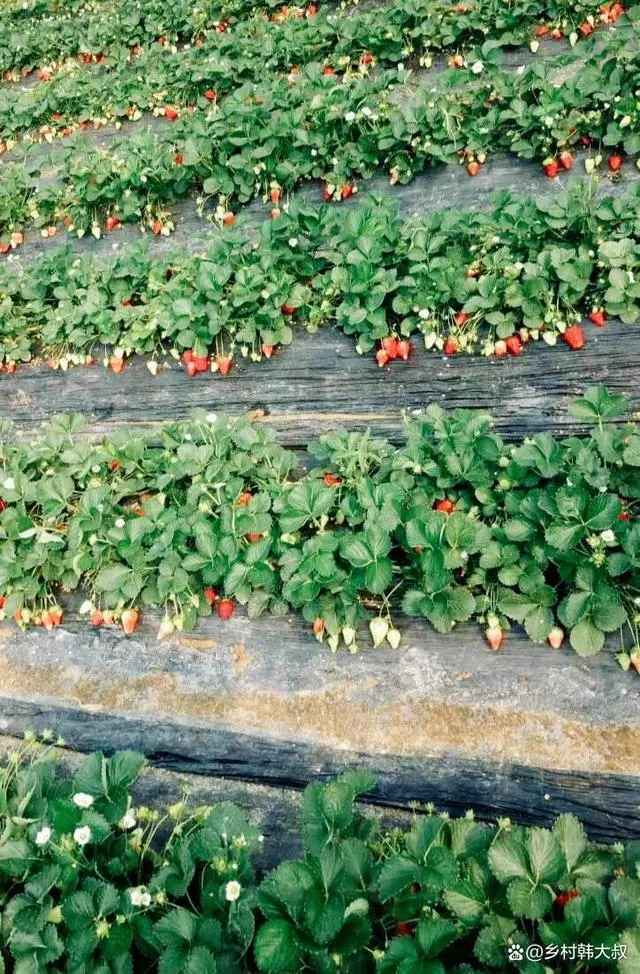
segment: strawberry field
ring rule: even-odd
[[[290,819],[295,789],[355,765],[367,772],[342,811],[363,791],[374,806],[404,808],[413,800],[489,819],[507,815],[534,827],[575,812],[595,842],[640,839],[640,337],[640,6],[554,0],[379,0],[294,6],[238,0],[4,0],[0,31],[0,717],[1,734],[54,728],[75,751],[134,749],[147,755],[157,774],[188,774],[218,795],[227,788],[272,829],[281,857],[297,844],[276,825]],[[245,968],[217,958],[220,970],[453,972],[540,969],[504,962],[421,927],[401,895],[394,917],[416,949],[378,947],[350,962],[313,927],[267,937]],[[572,898],[601,902],[615,876],[630,872],[625,896],[640,903],[636,865],[610,860],[608,877],[572,871],[561,818],[555,827],[568,873],[550,900],[530,863],[508,914],[532,942],[548,935],[526,922],[559,919]],[[214,971],[192,929],[194,958],[170,952],[162,970]],[[135,971],[96,955],[89,966],[19,966],[14,971]],[[640,958],[636,912],[622,904],[617,929]],[[478,884],[496,858],[479,854],[474,867],[450,866],[460,879]],[[551,971],[640,970],[633,964],[550,966]],[[612,920],[605,910],[574,930],[576,936]],[[444,924],[480,916],[468,906]],[[522,878],[499,865],[495,880]]]

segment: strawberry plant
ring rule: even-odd
[[[110,970],[168,971],[285,974],[306,970],[324,974],[391,974],[418,971],[433,974],[487,974],[490,970],[534,972],[540,963],[524,957],[532,946],[551,974],[609,971],[632,974],[640,954],[640,857],[636,842],[600,847],[589,841],[580,821],[569,813],[558,816],[550,828],[524,828],[503,817],[495,824],[480,824],[470,811],[460,818],[437,813],[432,806],[416,810],[411,829],[386,832],[355,803],[376,781],[368,772],[351,771],[323,785],[313,783],[304,790],[301,814],[302,856],[282,863],[265,876],[257,875],[252,864],[264,841],[240,809],[227,802],[195,808],[184,798],[165,809],[139,806],[131,792],[145,758],[133,752],[89,755],[71,776],[60,771],[52,759],[50,731],[41,744],[32,733],[0,767],[0,901],[4,917],[0,932],[0,963],[9,970],[49,971],[81,968],[89,974]]]
[[[0,442],[0,615],[50,629],[63,623],[65,594],[81,589],[85,595],[81,611],[95,625],[121,625],[126,633],[134,632],[148,607],[162,609],[159,639],[196,626],[198,618],[216,612],[222,622],[244,605],[250,618],[298,610],[320,641],[357,652],[365,622],[375,644],[398,645],[401,637],[392,617],[398,610],[427,619],[441,634],[474,617],[486,630],[490,647],[497,650],[513,622],[523,626],[532,641],[559,646],[565,638],[582,657],[601,651],[608,633],[621,632],[620,665],[640,670],[640,641],[638,633],[640,438],[634,425],[611,426],[629,407],[625,399],[594,387],[572,405],[573,416],[595,427],[590,438],[558,441],[542,433],[510,448],[494,433],[487,414],[459,411],[449,415],[434,405],[408,421],[406,445],[396,449],[365,434],[329,433],[310,449],[317,465],[297,479],[292,476],[294,457],[275,443],[267,429],[249,422],[196,415],[190,422],[167,425],[161,432],[161,448],[145,437],[122,431],[94,446],[77,436],[84,422],[79,416],[59,416],[32,442],[13,439],[7,427]]]

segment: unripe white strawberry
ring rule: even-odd
[[[559,649],[564,641],[565,634],[562,628],[558,627],[553,627],[548,636],[549,645],[554,649]]]
[[[167,638],[173,634],[175,630],[175,626],[172,620],[167,616],[165,616],[160,624],[157,635],[157,639],[160,640]]]
[[[356,633],[355,629],[350,626],[345,626],[342,630],[342,636],[346,645],[348,646],[353,643],[355,639]]]
[[[401,639],[401,633],[398,629],[392,628],[388,632],[386,637],[389,644],[393,649],[397,649],[399,647]]]
[[[387,636],[389,628],[389,623],[385,620],[379,617],[371,620],[369,626],[373,641],[374,647],[378,647],[383,642]]]

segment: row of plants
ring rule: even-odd
[[[198,618],[216,613],[224,621],[242,604],[252,620],[267,612],[281,617],[296,610],[330,648],[357,651],[366,622],[375,647],[386,642],[396,649],[402,637],[392,617],[396,609],[428,620],[441,634],[474,617],[484,628],[490,648],[497,651],[513,622],[523,625],[531,640],[558,648],[567,635],[577,654],[591,657],[604,647],[606,634],[620,631],[620,665],[640,671],[639,609],[640,597],[640,437],[636,425],[610,425],[628,412],[628,400],[595,387],[573,403],[570,414],[595,428],[589,437],[561,440],[542,433],[509,447],[494,431],[490,415],[471,411],[446,412],[433,405],[407,419],[405,445],[397,448],[368,434],[338,432],[324,435],[309,448],[316,465],[309,472],[294,476],[295,459],[263,425],[199,412],[190,421],[163,426],[158,440],[124,429],[97,444],[82,437],[83,417],[59,416],[31,441],[17,439],[9,426],[3,427],[0,444],[0,584],[2,617],[51,629],[63,622],[62,597],[81,588],[85,597],[80,610],[94,626],[115,625],[132,634],[146,608],[162,609],[159,639],[196,626]]]
[[[89,65],[97,59],[112,65],[127,58],[132,50],[160,43],[169,46],[185,43],[201,44],[220,33],[240,31],[248,24],[260,28],[260,21],[271,19],[275,22],[302,20],[318,13],[318,3],[287,5],[266,0],[248,6],[243,0],[207,1],[195,6],[183,1],[171,4],[164,0],[138,0],[132,4],[80,5],[80,10],[69,9],[48,18],[29,16],[17,23],[10,18],[0,30],[1,70],[10,80],[36,67],[53,69],[68,57],[80,57]],[[435,0],[412,0],[390,5],[388,15],[366,11],[355,17],[337,14],[334,6],[328,5],[321,10],[317,29],[329,30],[332,18],[351,32],[350,22],[361,24],[365,37],[370,32],[388,53],[424,31],[430,49],[438,50],[481,43],[488,33],[508,44],[525,43],[535,22],[556,36],[586,36],[597,23],[609,21],[600,14],[622,11],[622,4],[611,2],[603,6],[592,0],[580,0],[568,10],[559,0],[520,0],[508,9],[493,2],[484,7],[473,0],[448,7]],[[383,22],[387,24],[388,44],[383,41]]]
[[[64,370],[75,364],[102,362],[120,373],[133,353],[143,356],[154,376],[179,359],[190,376],[212,371],[226,376],[238,360],[270,358],[292,342],[296,330],[332,325],[354,337],[358,353],[373,352],[380,366],[410,358],[414,335],[422,336],[425,347],[447,354],[520,355],[531,341],[582,349],[589,329],[605,326],[609,314],[633,324],[640,316],[640,187],[623,196],[599,196],[589,181],[556,196],[535,199],[502,191],[488,211],[443,211],[404,222],[392,200],[370,197],[351,210],[297,203],[276,220],[264,222],[258,237],[239,228],[215,234],[202,253],[177,252],[160,257],[144,242],[107,256],[80,255],[68,245],[23,266],[16,262],[0,265],[0,369],[12,373],[18,364],[39,357]]]
[[[0,26],[0,73],[10,80],[17,74],[27,75],[34,68],[79,55],[84,56],[87,63],[108,57],[118,60],[126,56],[132,48],[156,42],[171,43],[189,42],[220,25],[225,29],[228,18],[246,15],[257,9],[274,9],[279,5],[273,0],[257,0],[249,6],[245,0],[202,0],[197,4],[184,0],[110,0],[72,3],[41,2],[14,6],[3,20]]]
[[[341,72],[376,63],[387,65],[413,58],[428,66],[434,53],[445,49],[458,52],[488,43],[489,49],[523,43],[536,33],[563,32],[548,25],[558,22],[557,0],[539,0],[507,6],[495,0],[486,5],[462,4],[443,9],[431,0],[395,0],[390,4],[367,9],[355,16],[337,16],[329,11],[300,16],[302,8],[285,8],[289,16],[276,13],[270,19],[263,15],[242,21],[223,33],[214,31],[201,39],[200,45],[178,50],[174,45],[153,45],[127,52],[124,62],[111,60],[88,71],[78,59],[67,62],[63,69],[52,74],[49,68],[40,69],[41,83],[26,89],[0,88],[0,140],[10,150],[19,136],[29,132],[34,139],[67,136],[81,125],[97,125],[133,118],[166,104],[181,110],[187,106],[208,107],[205,93],[215,92],[217,101],[246,81],[262,82],[269,71],[289,72],[313,61],[324,62],[325,69]],[[573,23],[562,22],[568,34],[577,24],[576,38],[590,35],[596,25],[616,17],[610,7],[602,11],[594,0],[589,0],[572,10]]]
[[[610,147],[609,169],[618,175],[625,155],[638,152],[638,84],[640,57],[637,30],[640,7],[636,7],[594,45],[592,55],[560,85],[548,65],[531,65],[521,72],[507,73],[485,61],[474,62],[469,70],[451,69],[441,76],[440,88],[412,90],[409,73],[400,66],[364,79],[359,73],[342,79],[325,74],[320,63],[310,64],[293,77],[270,77],[261,85],[242,85],[217,105],[181,116],[177,110],[164,108],[165,117],[175,122],[160,131],[139,131],[114,142],[109,149],[97,147],[76,135],[62,146],[54,180],[39,184],[36,169],[16,165],[4,168],[0,178],[0,240],[5,250],[21,239],[26,221],[54,230],[61,220],[76,234],[111,232],[126,222],[139,222],[159,234],[172,228],[168,206],[195,191],[200,193],[200,205],[216,204],[215,215],[223,222],[233,222],[233,207],[260,196],[267,200],[273,190],[278,199],[304,179],[325,179],[325,199],[345,198],[353,192],[355,180],[372,176],[380,167],[389,171],[391,183],[407,183],[423,170],[446,163],[465,163],[473,176],[491,152],[506,151],[527,159],[539,159],[550,177],[573,166],[576,147],[590,145],[589,171],[602,159],[602,147]],[[471,86],[468,78],[486,78]]]
[[[138,971],[195,974],[297,974],[301,971],[333,974],[483,974],[512,971],[569,974],[602,971],[636,974],[640,968],[640,842],[599,847],[590,842],[580,821],[569,813],[558,816],[550,828],[522,827],[503,817],[495,824],[481,824],[471,811],[455,818],[429,807],[415,812],[411,829],[385,830],[356,803],[359,797],[373,788],[376,779],[367,772],[352,771],[323,785],[314,782],[305,789],[301,808],[302,857],[280,863],[266,875],[257,875],[254,863],[265,840],[238,807],[228,802],[197,808],[186,797],[164,809],[138,805],[131,792],[145,759],[134,752],[89,755],[70,777],[51,760],[51,748],[28,735],[0,768],[0,968],[19,974],[63,971],[96,974]]]

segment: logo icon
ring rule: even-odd
[[[508,946],[508,960],[512,962],[518,961],[522,961],[524,958],[524,954],[523,950],[521,946],[517,944],[513,944]]]

